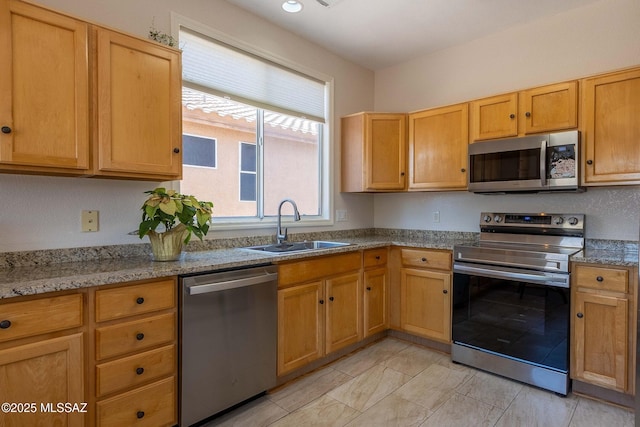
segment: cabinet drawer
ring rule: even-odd
[[[387,248],[381,248],[377,249],[365,250],[363,255],[364,259],[363,262],[364,268],[368,268],[382,266],[386,265],[387,261]]]
[[[593,289],[604,290],[627,293],[629,281],[628,274],[628,270],[624,269],[608,268],[582,265],[578,265],[575,270],[577,286],[581,287],[585,287]]]
[[[101,290],[96,291],[95,297],[96,299],[96,321],[100,322],[163,309],[172,308],[175,306],[175,296],[176,284],[174,279],[168,279],[166,280],[158,281],[136,285],[124,286],[116,288]]]
[[[402,249],[401,252],[402,265],[407,266],[425,268],[447,270],[451,270],[452,256],[451,252],[447,251],[441,251],[418,249]]]
[[[113,361],[96,366],[96,389],[98,397],[157,379],[166,376],[171,375],[175,373],[175,361],[176,349],[175,345],[170,345]]]
[[[161,344],[170,342],[175,340],[176,324],[176,318],[174,312],[162,315],[156,316],[143,319],[100,328],[96,328],[96,359],[100,360],[111,357],[142,350]]]
[[[176,407],[177,397],[175,393],[175,376],[167,379],[154,383],[97,403],[97,426],[102,427],[120,427],[125,426],[148,427],[171,426],[177,424]]]
[[[82,294],[75,294],[63,296],[44,298],[0,305],[0,321],[3,327],[0,331],[0,342],[72,328],[81,326],[83,322],[82,310],[83,302]]]

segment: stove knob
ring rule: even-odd
[[[483,218],[484,222],[488,223],[491,222],[491,218],[492,219],[490,215],[485,215]]]
[[[568,223],[573,226],[577,225],[579,221],[576,217],[571,217],[568,219]]]
[[[564,223],[564,221],[563,217],[554,217],[553,221],[555,225],[560,225]]]
[[[503,218],[500,215],[496,215],[494,218],[494,221],[497,223],[503,222],[502,221]]]

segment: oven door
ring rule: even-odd
[[[568,372],[569,353],[568,346],[570,306],[569,274],[534,271],[506,267],[486,266],[476,264],[454,263],[452,337],[453,343],[560,372]]]

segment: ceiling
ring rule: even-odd
[[[301,12],[293,14],[284,12],[281,7],[283,0],[225,0],[230,3],[256,14],[277,25],[316,43],[337,54],[368,69],[377,70],[391,66],[446,48],[460,44],[549,16],[593,3],[600,0],[321,0],[330,5],[326,8],[316,0],[300,0],[304,7]]]

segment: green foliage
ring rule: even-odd
[[[185,238],[184,243],[188,243],[193,232],[201,241],[209,229],[209,221],[212,215],[213,202],[209,202],[199,201],[193,196],[179,194],[174,190],[167,190],[164,188],[160,187],[153,190],[144,192],[149,196],[142,206],[142,220],[139,227],[138,234],[140,238],[156,230],[161,223],[167,231],[180,223],[185,225],[188,231]]]

